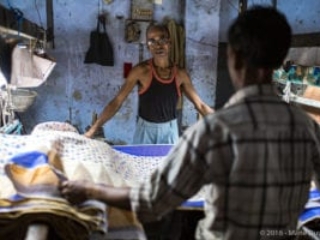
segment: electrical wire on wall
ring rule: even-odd
[[[12,6],[10,0],[7,0],[7,4],[9,9],[13,12],[15,19],[16,23],[15,21],[13,24],[17,24],[17,27],[18,37],[20,37],[21,27],[24,16],[22,11],[18,8]],[[14,26],[10,26],[11,29]]]
[[[35,0],[34,3],[36,11],[38,16],[39,24],[42,29],[44,29],[42,20],[39,10],[37,0]]]
[[[46,34],[47,34],[43,24],[39,9],[38,5],[37,0],[34,0],[34,4],[38,17],[38,24],[40,27],[37,32],[37,38],[34,49],[35,53],[39,54],[40,55],[44,55],[45,53],[47,39],[46,38]],[[39,40],[40,38],[41,40],[41,41]]]

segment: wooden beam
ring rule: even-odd
[[[2,5],[0,3],[0,33],[5,34],[15,35],[19,35],[23,38],[34,39],[39,39],[43,40],[45,32],[41,27],[34,23],[23,17],[22,18],[21,20],[17,19],[16,15],[12,10],[8,9]]]
[[[320,46],[320,32],[315,33],[299,34],[297,34],[293,35],[292,42],[292,47],[315,47]]]
[[[292,42],[291,47],[297,48],[298,47],[319,47],[320,45],[320,32],[316,32],[314,33],[298,34],[294,34],[292,37]],[[219,42],[219,44],[221,43],[223,42]]]
[[[28,228],[28,230],[24,240],[35,240],[33,239],[42,240],[46,240],[48,236],[49,229],[48,225],[44,224],[39,224],[33,223],[35,224],[31,224]]]

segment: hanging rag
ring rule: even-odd
[[[47,55],[39,55],[34,53],[28,48],[22,48],[17,45],[13,48],[12,57],[12,63],[10,84],[19,87],[37,87],[44,83],[47,79],[53,70],[56,64],[56,61]]]
[[[186,67],[185,66],[185,33],[184,29],[181,25],[176,23],[173,19],[166,19],[165,18],[164,23],[167,27],[169,31],[171,41],[171,45],[170,58],[175,64],[182,68]]]
[[[180,25],[175,22],[175,20],[167,18],[168,19],[164,19],[164,23],[167,27],[170,35],[171,44],[170,59],[173,62],[178,66],[182,68],[185,68],[185,62],[186,64],[185,57],[185,32],[183,26]],[[183,108],[183,99],[184,98],[180,97],[177,105],[177,109],[180,110]],[[179,125],[181,125],[181,118],[179,121]]]
[[[96,30],[92,31],[90,35],[90,46],[86,54],[85,58],[84,63],[88,64],[95,63],[104,66],[114,66],[114,60],[113,49],[109,40],[109,38],[106,29],[106,20],[105,16],[101,15],[99,16],[98,17],[97,26]]]

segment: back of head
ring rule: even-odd
[[[291,29],[284,15],[271,6],[255,6],[240,14],[229,28],[228,36],[229,46],[244,63],[254,68],[259,68],[274,69],[280,67],[284,60],[287,54],[291,44]]]

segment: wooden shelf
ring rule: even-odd
[[[296,82],[290,82],[292,83],[291,88],[291,94],[289,98],[289,101],[292,102],[302,105],[315,108],[319,108],[320,110],[320,101],[296,95],[296,93],[292,92],[292,86],[295,86],[296,90],[302,88],[307,85],[298,81],[294,81]],[[284,80],[274,80],[275,85],[276,84],[281,84],[284,88],[286,84],[286,81]],[[320,87],[319,88],[320,90]]]
[[[313,47],[320,46],[320,32],[316,32],[314,33],[296,34],[292,36],[292,47]]]
[[[28,40],[33,39],[43,40],[45,36],[46,32],[43,28],[25,18],[22,18],[21,25],[22,26],[18,26],[18,22],[14,13],[14,12],[0,4],[0,34],[5,35],[14,35],[19,36]]]
[[[315,100],[302,97],[295,95],[294,95],[290,97],[290,102],[292,102],[304,105],[309,107],[318,108],[320,109],[320,101]]]

